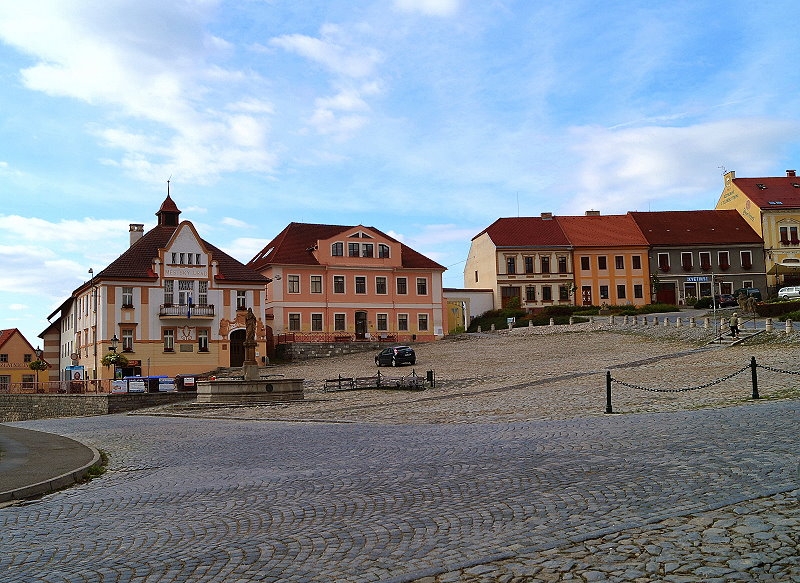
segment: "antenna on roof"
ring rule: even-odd
[[[167,195],[169,198],[170,194],[170,189],[171,175],[170,175],[167,181]]]
[[[728,173],[724,165],[721,165],[717,167],[720,169],[721,169],[723,175]]]

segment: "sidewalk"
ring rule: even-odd
[[[25,499],[52,492],[82,480],[87,474],[89,468],[100,460],[99,451],[71,439],[53,434],[18,428],[0,424],[0,496],[0,505],[9,501]]]

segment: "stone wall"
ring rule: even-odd
[[[196,399],[196,394],[192,392],[175,392],[171,393],[65,395],[17,394],[0,394],[0,422],[9,422],[51,418],[103,415],[123,412],[177,402]]]
[[[361,352],[377,352],[388,345],[386,343],[370,342],[335,342],[331,343],[289,343],[276,346],[276,355],[279,360],[288,361],[299,361],[319,358],[323,358]]]

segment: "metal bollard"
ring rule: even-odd
[[[606,377],[606,408],[605,413],[609,414],[613,413],[611,397],[611,391],[612,379],[611,372],[607,370]]]

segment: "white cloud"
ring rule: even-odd
[[[251,228],[251,225],[250,225],[244,221],[237,219],[229,217],[225,217],[220,221],[223,225],[239,229],[247,228]]]
[[[594,209],[607,213],[623,213],[629,210],[647,210],[650,203],[665,200],[671,208],[677,208],[683,200],[683,208],[708,208],[717,200],[698,200],[700,196],[721,192],[721,168],[746,170],[750,176],[769,171],[788,143],[792,141],[800,129],[800,122],[758,118],[745,118],[709,122],[686,127],[641,127],[618,130],[596,127],[573,128],[570,135],[574,151],[579,155],[573,182],[567,181],[563,188],[577,192],[561,210],[572,214]]]
[[[457,12],[460,6],[460,0],[395,0],[394,5],[396,9],[405,12],[418,12],[430,16],[452,16]]]

